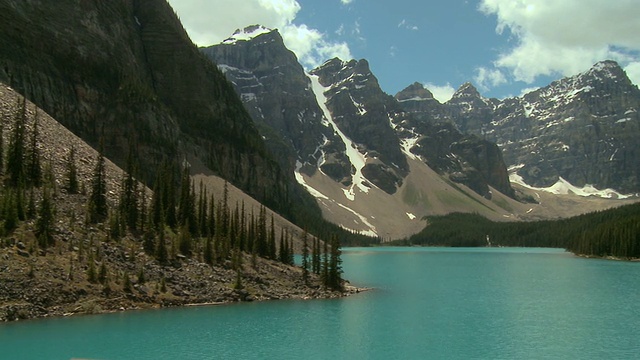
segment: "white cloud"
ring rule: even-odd
[[[640,85],[640,61],[636,62],[633,62],[629,64],[625,67],[625,71],[633,83],[637,85]]]
[[[313,68],[321,64],[325,61],[331,58],[337,57],[344,60],[349,60],[353,58],[347,44],[331,42],[327,41],[322,33],[315,29],[308,28],[306,25],[296,26],[298,25],[290,25],[284,27],[281,31],[284,40],[287,47],[296,54],[301,63],[308,68]]]
[[[515,47],[500,55],[495,62],[496,67],[509,69],[515,80],[532,83],[538,75],[573,75],[589,68],[597,61],[608,59],[619,61],[623,66],[640,61],[640,20],[640,7],[637,0],[518,0],[482,0],[480,10],[486,14],[497,16],[497,33],[504,33],[508,30],[518,43]]]
[[[339,57],[347,60],[352,58],[349,48],[345,42],[339,43],[329,41],[326,35],[303,24],[297,25],[293,23],[302,6],[295,0],[218,0],[214,1],[196,0],[168,0],[179,16],[192,41],[201,47],[219,43],[230,36],[236,29],[240,29],[250,25],[259,24],[274,29],[279,29],[288,48],[294,52],[305,66],[312,67],[318,65],[331,57]],[[346,4],[354,0],[340,0]]]
[[[451,99],[456,90],[452,87],[450,83],[446,83],[445,85],[438,85],[431,83],[424,83],[424,87],[430,91],[431,91],[435,99],[437,99],[440,103],[444,103]]]
[[[404,19],[396,26],[399,28],[404,28],[410,30],[415,31],[419,30],[419,27],[415,25],[410,24],[406,19]]]
[[[392,57],[396,57],[397,53],[398,50],[396,46],[391,46],[389,50],[389,55]]]
[[[271,28],[281,28],[293,21],[301,8],[297,0],[246,0],[240,1],[228,0],[205,1],[201,0],[168,0],[178,14],[185,28],[188,32],[193,42],[201,46],[205,46],[219,43],[231,35],[236,29],[240,29],[250,25],[259,24]]]
[[[342,4],[346,5],[350,4],[355,0],[340,0]]]
[[[528,87],[523,89],[522,89],[519,96],[522,97],[527,94],[529,93],[537,90],[541,88],[537,87]]]
[[[476,68],[476,75],[474,78],[474,80],[479,87],[484,91],[486,91],[490,89],[507,83],[507,79],[503,73],[503,72],[498,69],[491,69],[483,67]]]

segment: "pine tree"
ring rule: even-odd
[[[135,180],[134,175],[136,167],[134,157],[134,146],[130,145],[129,151],[127,159],[120,197],[119,209],[121,218],[129,229],[133,231],[137,230],[137,223],[139,215],[138,192],[138,182]]]
[[[308,238],[308,234],[306,230],[305,230],[303,234],[302,243],[302,266],[303,274],[302,272],[303,280],[304,281],[306,285],[308,283],[309,271],[309,259]]]
[[[138,282],[139,284],[143,284],[146,282],[146,278],[144,270],[144,266],[141,266],[141,267],[138,273]]]
[[[35,117],[31,134],[30,144],[26,154],[26,181],[29,186],[40,187],[42,180],[42,172],[40,160],[40,154],[38,149],[39,125],[38,109],[36,107],[35,113]]]
[[[164,230],[160,228],[159,232],[159,236],[157,244],[156,257],[159,263],[164,264],[168,263],[168,252],[166,247],[165,240]]]
[[[132,292],[132,285],[131,280],[129,276],[128,272],[124,272],[123,277],[123,291],[130,293]]]
[[[267,257],[271,259],[276,260],[277,259],[276,244],[275,228],[273,215],[272,213],[271,218],[269,233],[267,241],[268,247],[268,252]]]
[[[178,205],[178,210],[177,217],[178,225],[183,226],[188,222],[192,208],[190,193],[190,185],[189,168],[185,166],[183,170],[183,175],[181,179],[180,188],[180,195]]]
[[[156,247],[155,235],[152,229],[150,227],[144,232],[143,239],[143,247],[146,253],[150,255],[152,255],[155,253],[157,246]]]
[[[238,247],[240,250],[249,252],[250,251],[247,247],[247,234],[245,214],[245,204],[243,200],[242,205],[240,217],[240,223],[239,228],[240,232],[238,236]]]
[[[336,290],[342,290],[342,279],[341,275],[342,273],[341,246],[339,238],[337,235],[333,235],[331,239],[331,251],[328,274],[328,285],[331,289]]]
[[[95,267],[95,263],[93,253],[92,251],[88,259],[87,282],[88,281],[91,283],[97,283],[98,281],[98,274]]]
[[[35,196],[33,188],[31,188],[29,194],[29,199],[27,207],[26,218],[30,220],[32,220],[36,218],[37,214],[37,212],[35,200]]]
[[[201,179],[199,187],[198,210],[197,219],[198,217],[198,228],[199,226],[198,232],[201,237],[207,237],[209,234],[207,224],[208,221],[207,214],[208,207],[207,202],[207,191],[203,184],[203,182]]]
[[[193,245],[192,238],[189,228],[189,224],[187,223],[182,226],[179,233],[179,249],[182,254],[186,256],[190,256],[192,252]]]
[[[212,238],[210,236],[206,238],[206,240],[205,247],[203,256],[205,263],[210,264],[208,265],[213,265],[214,261],[213,244]]]
[[[91,192],[89,196],[88,213],[88,219],[90,223],[98,223],[103,222],[107,219],[108,213],[108,209],[106,193],[105,160],[103,154],[103,146],[101,140],[100,150],[96,162],[92,178]]]
[[[295,259],[294,244],[293,235],[291,234],[289,234],[289,242],[288,240],[289,245],[289,249],[288,253],[289,257],[289,265],[294,266],[295,264]]]
[[[4,124],[1,120],[0,123],[0,174],[4,174]]]
[[[102,284],[104,285],[106,283],[108,274],[106,265],[104,261],[101,264],[98,275],[98,281]]]
[[[75,157],[76,150],[73,144],[69,151],[66,164],[66,189],[69,194],[77,194],[79,190],[79,187],[77,175],[77,167]]]
[[[161,224],[163,224],[165,219],[163,207],[163,202],[162,198],[163,190],[162,192],[163,184],[162,186],[163,177],[160,175],[162,171],[159,171],[156,177],[153,188],[153,193],[151,203],[151,208],[149,216],[150,221],[150,226],[157,230],[161,228]]]
[[[140,203],[140,208],[139,212],[140,214],[139,219],[140,227],[140,231],[144,233],[146,229],[147,217],[147,202],[146,187],[143,185],[141,188],[139,196],[141,200]]]
[[[321,265],[321,277],[323,285],[325,289],[328,287],[329,283],[329,261],[328,246],[326,241],[324,241],[323,244],[322,267]]]
[[[214,237],[216,234],[216,217],[215,198],[212,194],[209,201],[208,217],[207,226],[206,224],[207,230],[207,235],[210,237]]]
[[[54,207],[48,187],[45,187],[41,198],[38,214],[38,218],[36,222],[36,227],[35,234],[38,240],[38,244],[43,249],[55,244],[55,241],[53,236],[55,219],[54,218]]]
[[[285,242],[285,238],[284,231],[281,231],[281,234],[279,242],[278,251],[278,255],[277,259],[282,263],[286,263],[288,256],[286,253],[286,249],[287,247]]]
[[[3,211],[4,219],[4,234],[9,235],[17,228],[19,220],[18,213],[15,191],[10,190],[4,193],[3,202],[4,207]]]
[[[321,263],[320,258],[321,260],[320,249],[319,240],[316,238],[314,238],[312,252],[312,265],[313,273],[318,274],[319,276],[321,268],[320,263]]]
[[[124,225],[122,221],[120,212],[116,211],[112,211],[109,217],[109,238],[112,240],[119,241],[123,235],[123,229]]]
[[[6,169],[8,185],[13,187],[17,187],[25,184],[25,127],[27,114],[26,103],[26,98],[22,97],[22,102],[18,105],[16,110],[13,130],[10,136],[7,157],[7,167]]]

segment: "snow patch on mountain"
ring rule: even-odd
[[[234,32],[232,36],[224,40],[221,44],[234,44],[240,41],[248,41],[260,35],[272,32],[274,30],[258,25],[254,25],[242,29],[238,29]]]
[[[352,185],[347,189],[343,189],[346,198],[354,202],[356,194],[356,189],[360,190],[363,193],[369,193],[369,188],[366,179],[363,174],[362,171],[366,164],[366,155],[359,152],[355,143],[343,133],[334,121],[331,113],[326,105],[327,101],[325,93],[328,89],[320,84],[318,76],[314,75],[307,75],[311,81],[313,91],[317,99],[318,104],[324,113],[326,119],[333,128],[345,145],[346,149],[346,154],[356,171],[352,174]]]
[[[321,199],[330,200],[329,197],[328,197],[319,191],[307,184],[300,170],[303,165],[300,161],[296,161],[296,168],[294,172],[294,175],[297,182],[301,185],[313,196],[318,199]]]
[[[512,172],[509,177],[510,181],[532,190],[547,192],[558,195],[566,195],[573,194],[584,197],[593,196],[610,199],[627,199],[633,197],[633,194],[622,194],[613,189],[609,189],[599,190],[592,185],[588,184],[581,188],[576,187],[560,176],[559,179],[556,183],[549,187],[544,188],[534,187],[527,184],[522,177],[515,172]],[[513,169],[517,167],[512,167],[509,169]]]

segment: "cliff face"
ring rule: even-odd
[[[366,158],[367,162],[362,169],[362,174],[371,182],[389,194],[393,194],[402,183],[408,171],[408,165],[405,157],[401,150],[399,139],[390,125],[390,118],[396,116],[402,112],[393,98],[382,91],[366,60],[359,60],[343,61],[339,59],[331,59],[321,66],[311,71],[312,75],[317,76],[319,82],[322,86],[322,95],[326,100],[325,104],[330,113],[334,123],[354,144],[359,152]]]
[[[174,12],[165,0],[113,0],[81,1],[64,0],[52,2],[0,0],[0,80],[10,85],[75,133],[95,146],[101,136],[105,139],[105,153],[120,163],[130,142],[136,143],[141,153],[142,167],[146,177],[152,178],[155,167],[163,159],[180,159],[194,153],[209,167],[246,191],[269,204],[285,207],[290,180],[266,151],[263,140],[233,89],[219,70],[192,44]]]
[[[267,143],[270,150],[277,155],[281,163],[293,172],[293,165],[298,161],[302,163],[316,164],[321,156],[320,149],[326,142],[339,143],[334,132],[329,127],[323,126],[323,113],[318,104],[311,88],[311,82],[294,54],[285,47],[282,37],[277,30],[272,30],[259,26],[251,26],[237,32],[221,44],[201,49],[204,54],[214,61],[231,82]],[[338,148],[342,153],[345,148]],[[256,38],[245,39],[251,36]]]
[[[527,184],[539,187],[548,187],[562,178],[579,187],[590,184],[600,189],[612,188],[624,193],[637,193],[640,189],[640,144],[637,140],[640,135],[640,90],[633,85],[619,65],[612,61],[604,61],[596,64],[587,72],[556,81],[545,87],[529,93],[521,97],[499,100],[482,98],[477,92],[467,91],[470,86],[463,86],[450,101],[444,104],[445,112],[463,132],[475,134],[498,144],[503,151],[506,163],[514,168]]]
[[[473,135],[463,135],[451,122],[451,113],[455,107],[443,105],[433,98],[432,94],[421,85],[416,83],[403,90],[395,96],[401,107],[411,115],[400,121],[393,119],[394,126],[401,139],[406,151],[410,154],[417,155],[438,173],[449,176],[452,181],[466,185],[479,194],[487,198],[492,198],[490,186],[510,197],[514,197],[515,193],[510,184],[507,169],[501,152],[496,144]],[[464,91],[456,97],[460,104],[465,103],[467,98],[473,98],[477,91],[469,84]],[[458,111],[462,111],[467,107],[459,105]],[[481,99],[477,98],[477,102],[487,106]]]

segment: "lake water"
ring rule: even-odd
[[[343,255],[345,274],[355,285],[374,287],[375,290],[338,300],[279,301],[221,306],[144,311],[0,324],[0,359],[249,359],[627,359],[640,357],[640,263],[635,263],[577,258],[561,250],[549,249],[356,248],[345,250]]]

